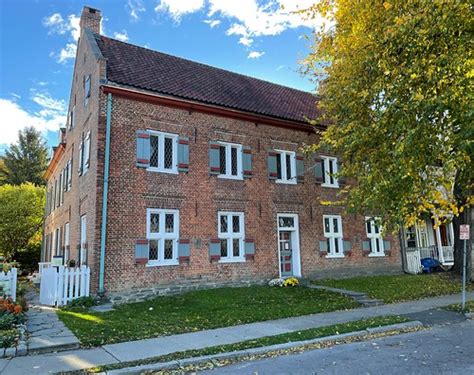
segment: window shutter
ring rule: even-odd
[[[251,178],[252,176],[252,157],[251,148],[247,146],[244,146],[243,149],[242,161],[243,165],[243,177],[246,178]]]
[[[346,183],[346,179],[343,177],[339,176],[337,179],[339,187],[340,186],[344,186]],[[342,168],[342,164],[338,159],[337,164],[337,170],[339,174]]]
[[[271,180],[276,180],[278,177],[277,165],[277,161],[278,153],[269,150],[267,159],[268,171],[268,178]]]
[[[78,170],[78,174],[81,175],[82,175],[83,155],[83,153],[84,143],[82,139],[81,140],[79,148],[79,157]]]
[[[73,159],[71,158],[68,163],[68,174],[67,189],[70,190],[72,185],[72,169]]]
[[[220,144],[216,142],[210,142],[209,153],[209,162],[210,174],[212,175],[216,175],[220,174]]]
[[[90,162],[90,131],[88,131],[86,135],[85,141],[84,154],[84,168],[87,169],[89,168]]]
[[[317,156],[314,160],[315,164],[314,169],[315,178],[317,183],[323,183],[324,181],[324,161],[322,158],[318,157]]]
[[[343,252],[346,253],[350,253],[352,250],[352,246],[351,241],[347,240],[343,240]]]
[[[248,259],[254,259],[255,251],[255,244],[253,239],[245,239],[245,258]]]
[[[221,246],[220,241],[219,239],[210,239],[209,244],[209,252],[210,260],[220,260],[221,256],[221,252],[220,247]]]
[[[180,263],[185,262],[190,260],[190,240],[188,239],[180,239],[178,242],[178,258]]]
[[[362,248],[364,253],[370,253],[371,251],[371,241],[369,240],[366,240],[362,241]]]
[[[391,251],[391,242],[388,240],[384,240],[383,243],[384,247],[384,251],[387,252]]]
[[[137,167],[144,168],[148,168],[150,164],[150,137],[148,131],[136,131],[136,163]]]
[[[320,256],[328,255],[327,254],[328,250],[327,241],[328,240],[320,240],[319,243],[319,248]]]
[[[299,154],[297,154],[296,157],[296,172],[297,182],[303,182],[304,180],[304,159],[303,155]]]
[[[189,170],[189,138],[187,137],[179,137],[178,142],[178,170],[181,172],[188,172]]]
[[[148,262],[149,258],[149,253],[148,240],[146,239],[137,239],[135,245],[135,263],[138,264],[145,264]]]

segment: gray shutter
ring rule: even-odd
[[[343,240],[343,252],[346,253],[350,253],[352,249],[352,245],[350,241],[348,240]]]
[[[384,251],[386,252],[391,251],[391,242],[389,240],[385,240],[383,241],[384,247]]]
[[[362,248],[364,252],[371,252],[371,241],[369,240],[365,240],[363,241],[362,242]]]
[[[248,259],[254,259],[255,251],[255,244],[253,239],[246,239],[245,242],[245,258]]]
[[[149,253],[148,240],[146,239],[137,239],[135,245],[135,263],[138,264],[145,264],[148,262],[149,258]]]
[[[86,146],[85,149],[87,151],[85,155],[84,156],[84,164],[86,169],[88,169],[90,165],[90,135],[91,137],[90,131],[88,131],[85,138],[85,142],[84,140]]]
[[[242,159],[243,167],[243,177],[246,178],[251,178],[252,176],[252,157],[251,148],[247,146],[244,146],[243,149]]]
[[[297,154],[296,157],[296,172],[297,182],[303,182],[304,180],[304,156],[300,154]]]
[[[319,243],[319,249],[320,253],[324,253],[326,254],[328,250],[327,244],[327,240],[320,240]]]
[[[217,142],[210,142],[209,151],[209,162],[210,174],[212,175],[216,175],[220,174],[220,144]]]
[[[136,131],[136,163],[137,167],[144,168],[148,168],[150,164],[150,134],[146,131]]]
[[[220,246],[220,240],[218,239],[210,239],[209,244],[209,252],[210,260],[220,260],[221,256]]]
[[[178,258],[180,263],[185,261],[189,261],[190,259],[190,240],[188,239],[180,239],[178,242]]]
[[[339,176],[337,180],[339,185],[340,186],[344,186],[346,183],[346,178],[344,177]],[[337,168],[339,174],[342,168],[342,164],[338,159],[337,164]]]
[[[277,161],[278,153],[269,150],[267,159],[268,171],[268,178],[271,180],[276,180],[278,177],[277,165]]]
[[[187,137],[179,137],[178,142],[178,170],[181,172],[188,172],[189,170],[189,138]]]
[[[314,160],[315,164],[314,169],[315,178],[317,183],[323,183],[324,181],[324,162],[322,158],[318,157],[317,156]]]
[[[83,153],[84,143],[81,136],[81,140],[79,148],[79,157],[78,170],[78,174],[81,175],[82,175],[83,156]]]

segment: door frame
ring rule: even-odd
[[[301,259],[300,252],[299,219],[298,214],[290,213],[277,213],[277,236],[278,262],[278,273],[280,278],[282,277],[281,272],[281,263],[280,246],[279,235],[280,231],[287,231],[292,232],[291,238],[292,246],[292,272],[294,277],[301,277]],[[279,228],[279,219],[282,217],[290,217],[294,219],[294,228]]]

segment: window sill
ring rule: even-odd
[[[245,258],[236,258],[228,259],[222,258],[217,262],[220,263],[244,263],[246,262]]]
[[[331,188],[336,189],[340,188],[339,187],[339,185],[335,185],[323,183],[320,185],[323,187]]]
[[[169,174],[179,174],[178,170],[165,170],[157,168],[152,167],[148,167],[150,168],[145,169],[150,172],[160,173]]]
[[[297,181],[289,180],[278,180],[278,178],[275,182],[279,184],[297,185]]]
[[[335,255],[329,254],[324,258],[331,259],[338,259],[345,258],[345,255],[341,254],[343,255]]]
[[[221,174],[217,176],[218,178],[222,179],[239,180],[243,180],[243,177],[241,176],[233,176],[223,175]]]
[[[179,265],[179,261],[177,260],[172,260],[174,261],[165,262],[149,261],[146,265],[146,267],[150,267],[167,266],[174,266]]]
[[[384,257],[386,256],[385,253],[381,252],[383,253],[370,253],[369,252],[368,257]]]

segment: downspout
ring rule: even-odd
[[[99,278],[99,289],[98,293],[103,296],[104,292],[105,257],[106,236],[107,222],[108,193],[109,177],[110,143],[111,124],[112,108],[112,95],[110,92],[107,96],[106,117],[106,126],[105,149],[104,172],[103,192],[102,203],[101,235],[100,248]]]

